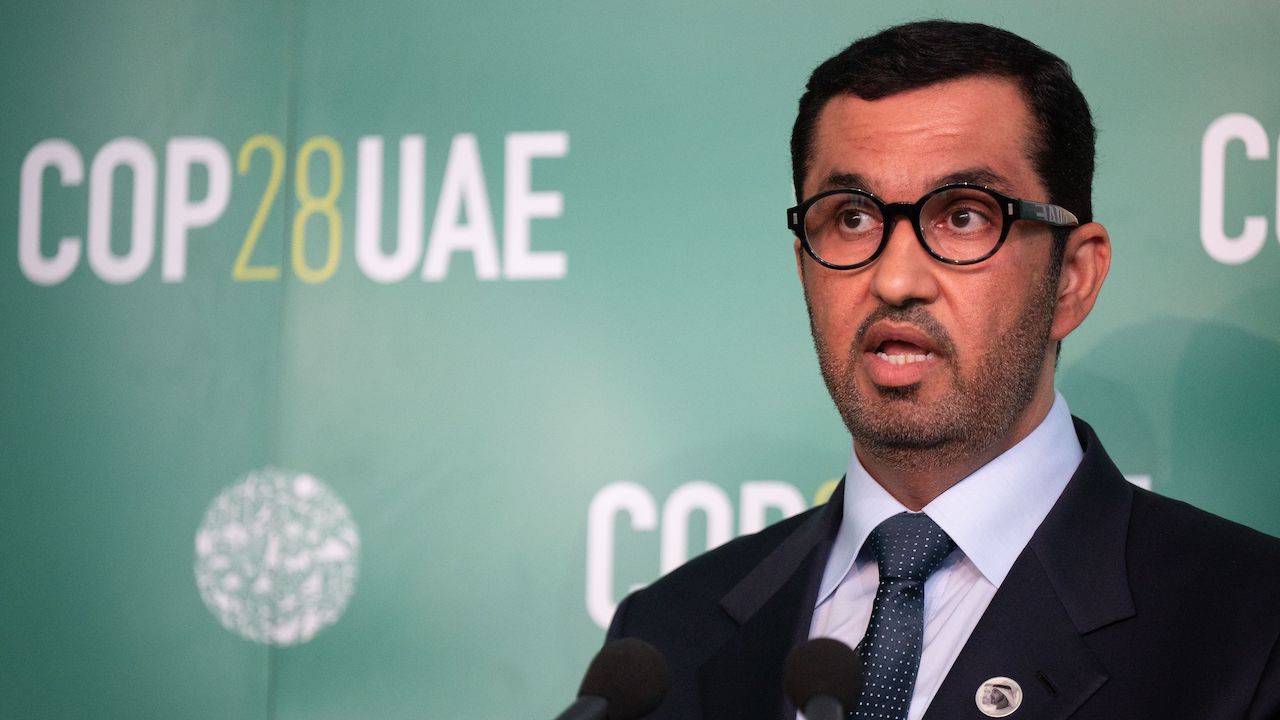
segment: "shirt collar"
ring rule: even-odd
[[[1055,391],[1054,403],[1043,421],[1023,440],[938,496],[922,509],[955,541],[958,547],[990,583],[998,588],[1016,559],[1068,483],[1083,456],[1065,399]],[[855,452],[851,452],[845,483],[844,513],[820,587],[816,602],[822,603],[848,574],[870,532],[886,518],[908,510],[873,479],[859,461]]]

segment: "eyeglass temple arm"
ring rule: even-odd
[[[1078,226],[1080,223],[1074,214],[1062,207],[1052,204],[1026,200],[1014,201],[1013,216],[1018,219],[1039,221],[1053,226],[1066,227]]]

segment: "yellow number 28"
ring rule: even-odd
[[[295,214],[292,229],[291,255],[294,272],[303,281],[309,283],[321,283],[330,278],[337,269],[341,252],[341,236],[342,230],[341,215],[335,204],[342,190],[343,160],[341,148],[333,138],[325,136],[311,137],[300,149],[296,169],[296,194],[300,206]],[[320,214],[326,222],[328,233],[328,246],[324,264],[317,268],[308,265],[305,251],[307,222],[310,216]],[[329,181],[327,190],[321,197],[313,194],[310,181],[310,160],[317,151],[328,155]]]

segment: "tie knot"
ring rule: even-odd
[[[904,512],[886,519],[872,531],[869,541],[877,560],[881,579],[890,578],[915,581],[925,581],[955,547],[955,543],[933,520],[923,513],[912,514]]]

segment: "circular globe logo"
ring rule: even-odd
[[[359,534],[346,506],[334,492],[312,475],[269,468],[252,471],[235,484],[223,491],[210,505],[195,536],[195,577],[204,604],[226,629],[255,642],[283,647],[304,643],[340,618],[355,588],[359,555]]]

